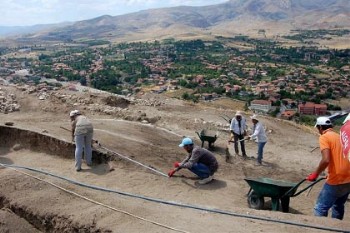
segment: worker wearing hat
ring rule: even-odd
[[[267,141],[267,137],[265,131],[265,130],[257,115],[252,115],[251,118],[253,125],[253,134],[248,137],[251,139],[256,139],[258,144],[257,161],[256,165],[262,165],[263,153],[264,146],[266,145]]]
[[[245,159],[247,156],[246,152],[245,147],[244,137],[246,136],[246,132],[247,128],[246,120],[243,116],[241,111],[237,111],[234,118],[231,120],[230,129],[231,133],[233,136],[235,153],[238,155],[239,154],[238,143],[240,143],[241,150],[242,154],[242,155]]]
[[[315,181],[322,172],[327,168],[328,170],[328,174],[327,179],[318,197],[314,210],[314,214],[317,216],[327,216],[329,209],[332,209],[332,218],[334,218],[342,220],[344,215],[345,208],[345,204],[350,192],[350,161],[342,155],[342,151],[339,134],[333,131],[333,126],[331,120],[327,117],[318,117],[315,126],[320,134],[319,141],[322,158],[316,170],[305,178],[309,181]]]
[[[75,155],[75,167],[76,171],[81,171],[82,159],[82,154],[84,150],[85,159],[88,166],[92,166],[92,150],[91,146],[93,135],[93,128],[92,124],[89,119],[85,116],[81,114],[79,110],[72,110],[69,115],[71,120],[72,130],[72,141],[75,142],[76,146]]]
[[[168,173],[169,177],[173,177],[174,173],[183,168],[187,168],[188,169],[195,174],[200,178],[199,184],[206,184],[212,181],[214,173],[218,170],[218,163],[213,153],[204,148],[199,147],[194,145],[193,140],[185,136],[179,146],[185,149],[188,153],[188,155],[181,163],[177,162],[173,163],[175,168]]]

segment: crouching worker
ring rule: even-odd
[[[77,172],[81,171],[82,159],[82,154],[84,150],[84,152],[86,163],[89,166],[93,165],[92,164],[92,149],[91,147],[93,135],[93,127],[89,119],[85,116],[81,114],[79,110],[74,110],[70,112],[70,116],[72,128],[72,141],[76,143],[75,158],[75,168]]]
[[[173,177],[174,173],[183,168],[187,168],[188,169],[195,174],[200,178],[199,184],[206,184],[212,181],[214,173],[218,170],[218,163],[213,153],[212,153],[206,149],[194,145],[192,139],[188,138],[184,138],[179,146],[184,148],[189,154],[181,163],[177,162],[174,165],[175,168],[168,173],[169,177]]]

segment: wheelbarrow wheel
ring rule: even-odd
[[[248,195],[248,204],[250,208],[259,210],[263,208],[264,204],[264,197],[262,197],[258,195],[253,191]]]

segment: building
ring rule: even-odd
[[[264,100],[253,100],[251,103],[250,107],[249,107],[252,111],[257,112],[267,113],[268,112],[272,109],[271,102],[272,101]]]
[[[286,120],[290,120],[295,116],[296,112],[296,110],[288,110],[284,111],[281,115],[281,118]]]
[[[315,104],[315,115],[319,115],[318,116],[322,115],[326,115],[327,109],[327,105],[323,104]]]
[[[300,114],[311,115],[326,115],[327,109],[327,105],[323,104],[316,104],[312,102],[307,102],[298,105],[298,110]]]

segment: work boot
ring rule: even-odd
[[[202,185],[206,184],[212,181],[213,180],[213,176],[209,176],[209,177],[199,180],[198,183]]]

